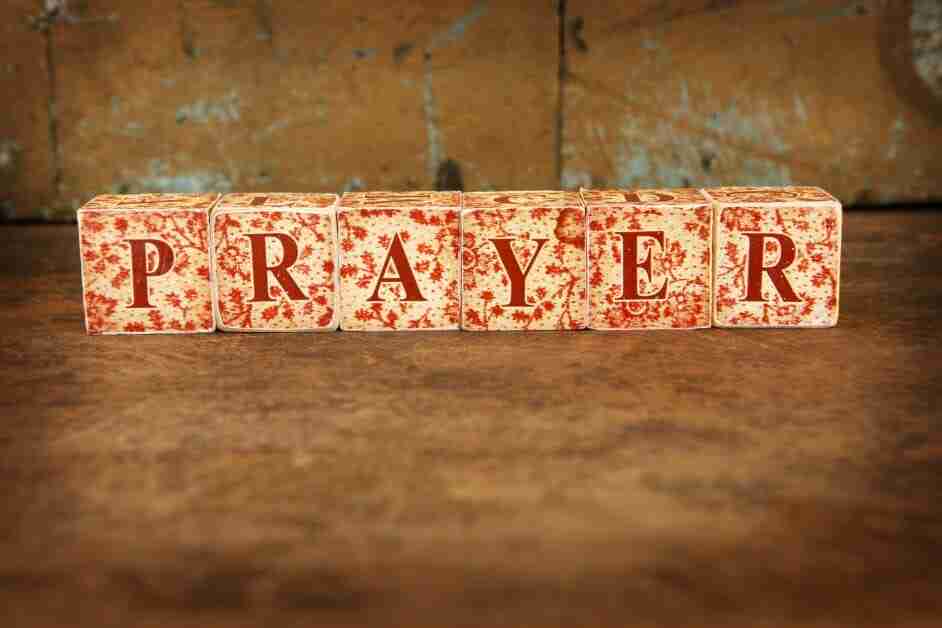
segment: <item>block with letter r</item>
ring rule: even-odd
[[[213,250],[212,257],[214,276],[214,311],[219,329],[226,331],[277,331],[288,332],[337,330],[339,317],[338,303],[337,244],[335,214],[338,198],[336,194],[241,193],[225,195],[213,211],[211,229]]]
[[[211,273],[208,224],[210,212],[218,199],[217,194],[139,194],[135,195],[105,195],[94,198],[78,211],[78,227],[82,265],[83,295],[86,329],[89,334],[211,333],[215,328],[211,299]]]
[[[714,214],[714,291],[713,324],[718,327],[831,327],[837,324],[839,307],[842,208],[838,200],[820,188],[810,187],[727,187],[703,190],[712,202]]]

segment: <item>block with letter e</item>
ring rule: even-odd
[[[527,191],[523,192],[477,192],[464,194],[462,217],[463,251],[462,329],[474,331],[501,330],[573,330],[585,328],[587,319],[585,228],[585,209],[579,193],[554,191]]]
[[[836,325],[838,319],[842,210],[838,200],[822,189],[813,187],[727,187],[703,190],[712,201],[714,212],[714,291],[713,324],[719,327],[828,327]]]
[[[219,330],[257,332],[262,331],[334,331],[338,324],[338,288],[335,210],[338,198],[335,194],[240,193],[226,195],[220,200],[212,214],[211,225],[214,278],[214,312]]]
[[[653,189],[649,190],[581,190],[587,207],[589,272],[590,316],[589,328],[597,330],[692,329],[710,327],[712,212],[708,199],[699,191],[691,189]]]
[[[219,196],[214,194],[140,194],[136,195],[105,195],[94,198],[78,211],[78,217],[86,330],[90,334],[211,333],[215,328],[212,310],[208,223],[210,213]]]
[[[341,329],[349,331],[387,331],[454,330],[459,329],[460,277],[459,257],[461,192],[366,192],[345,194],[341,200],[338,215],[340,255],[341,307]]]

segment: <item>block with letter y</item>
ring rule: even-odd
[[[342,197],[338,214],[340,248],[341,328],[348,331],[389,331],[458,330],[460,295],[459,277],[460,221],[461,194],[457,192],[416,192],[375,192],[347,193]]]
[[[212,258],[214,274],[214,311],[219,329],[226,331],[332,331],[337,329],[338,313],[337,248],[335,214],[338,197],[334,194],[239,193],[226,195],[219,202],[212,215]]]
[[[464,195],[462,218],[463,251],[462,329],[475,331],[502,330],[576,330],[586,327],[587,315],[585,230],[585,209],[579,193],[552,191],[528,191],[524,192],[477,192]]]
[[[86,329],[89,334],[211,333],[215,328],[212,311],[208,224],[210,212],[219,197],[214,194],[140,194],[136,195],[105,195],[94,198],[78,211],[78,216]]]
[[[727,187],[704,190],[713,203],[715,244],[713,325],[720,327],[828,327],[836,325],[838,317],[842,210],[838,200],[818,187]]]
[[[582,194],[587,206],[590,302],[590,328],[595,330],[692,329],[710,327],[712,212],[708,199],[699,191],[691,189],[653,189],[649,190],[583,190]]]

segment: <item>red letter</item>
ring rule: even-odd
[[[653,280],[652,263],[652,253],[649,249],[645,260],[639,263],[638,258],[638,240],[642,237],[648,237],[653,239],[664,249],[664,236],[663,231],[639,231],[637,232],[619,232],[623,242],[622,266],[623,270],[622,295],[620,300],[626,301],[631,300],[656,300],[665,298],[667,290],[667,279],[665,278],[660,289],[653,294],[641,295],[638,288],[638,269],[646,271],[649,280]]]
[[[297,244],[294,239],[282,233],[245,234],[251,240],[252,271],[254,295],[250,302],[267,302],[276,300],[270,296],[268,277],[269,272],[273,275],[291,300],[306,300],[307,298],[287,271],[297,260],[298,254]],[[279,241],[283,250],[283,258],[280,264],[273,266],[268,266],[266,238],[273,238]]]
[[[749,239],[748,262],[746,285],[747,289],[744,301],[761,302],[765,301],[762,294],[762,276],[763,271],[767,273],[774,286],[785,302],[800,302],[801,300],[794,292],[783,271],[795,261],[796,253],[796,248],[792,239],[785,235],[772,233],[742,233]],[[764,266],[764,251],[766,238],[774,239],[780,244],[780,258],[776,264],[768,267]]]
[[[171,270],[174,260],[173,251],[169,245],[161,240],[151,239],[129,239],[131,254],[131,269],[133,293],[133,301],[129,308],[154,308],[149,302],[148,277],[155,277],[165,274]],[[147,268],[147,255],[146,248],[149,243],[156,248],[158,257],[156,267],[150,272]]]
[[[533,239],[538,243],[538,247],[530,259],[526,269],[522,271],[511,246],[512,238],[494,238],[490,240],[494,245],[505,268],[511,285],[511,293],[509,302],[504,307],[533,307],[526,300],[526,279],[537,257],[548,239]]]
[[[405,302],[422,301],[426,300],[421,293],[412,270],[408,262],[403,245],[397,232],[393,239],[372,296],[366,301],[371,302],[379,302],[383,301],[378,295],[379,288],[384,283],[400,283],[404,288],[406,295]],[[387,278],[386,273],[391,260],[394,264],[397,276]]]

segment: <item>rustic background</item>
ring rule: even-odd
[[[922,203],[942,199],[942,4],[937,0],[647,0],[635,2],[453,0],[419,3],[276,0],[6,0],[0,8],[0,86],[8,96],[0,112],[0,203],[5,219],[71,219],[75,208],[97,192],[116,191],[347,190],[365,188],[498,188],[815,183],[830,188],[847,204]]]

